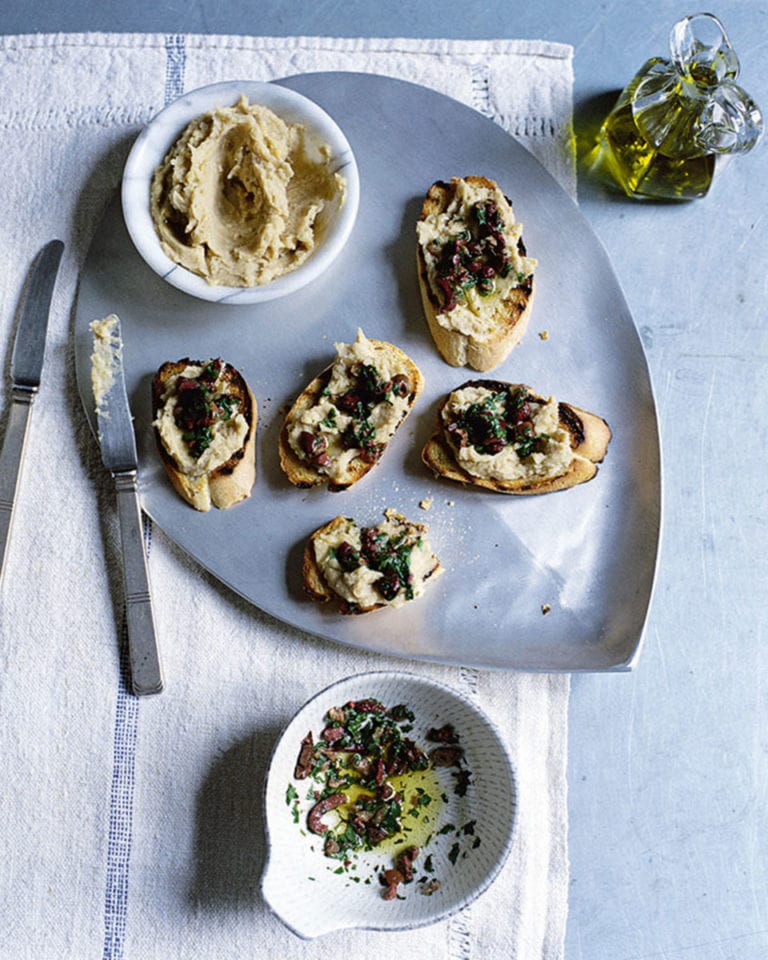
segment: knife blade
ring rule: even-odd
[[[16,496],[18,489],[31,410],[40,386],[51,301],[64,246],[60,240],[52,240],[41,250],[29,280],[21,312],[13,348],[11,366],[12,389],[10,413],[0,455],[0,581],[3,576]]]
[[[127,631],[132,691],[138,696],[160,693],[163,688],[162,666],[160,660],[144,544],[142,520],[138,494],[138,459],[132,418],[126,390],[123,365],[123,347],[119,317],[113,315],[92,323],[93,345],[91,376],[103,463],[114,479],[120,532]]]

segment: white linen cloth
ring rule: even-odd
[[[0,605],[0,833],[0,957],[14,960],[211,958],[380,956],[393,949],[413,960],[441,958],[562,958],[568,883],[566,781],[568,676],[484,671],[394,660],[318,640],[273,620],[220,585],[154,527],[150,531],[150,570],[167,686],[159,697],[138,700],[127,692],[121,670],[124,647],[113,489],[85,420],[75,386],[71,328],[78,275],[96,226],[117,185],[128,149],[144,122],[183,90],[228,78],[271,79],[307,71],[347,70],[383,73],[435,88],[491,116],[531,150],[573,195],[576,189],[571,132],[572,48],[547,42],[344,39],[84,34],[0,37],[0,181],[2,185],[0,264],[0,429],[4,429],[10,399],[7,378],[17,307],[30,264],[46,240],[60,237],[67,246],[51,314],[43,384],[33,413]],[[261,778],[281,726],[310,695],[334,680],[360,671],[390,667],[413,670],[469,692],[497,723],[511,747],[520,786],[518,833],[510,859],[491,889],[463,913],[431,927],[400,933],[350,931],[305,943],[290,933],[259,899],[259,877],[264,858]]]

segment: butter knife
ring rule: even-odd
[[[126,391],[122,358],[123,348],[119,319],[113,315],[103,320],[94,321],[90,327],[93,334],[92,381],[103,464],[114,478],[121,540],[127,631],[132,691],[137,696],[160,693],[164,687],[150,589],[137,484],[138,458],[131,414]]]
[[[31,410],[40,386],[50,306],[64,245],[60,240],[52,240],[42,250],[30,278],[19,321],[12,354],[11,369],[12,384],[10,413],[0,455],[0,581],[5,569],[6,550],[9,538]]]

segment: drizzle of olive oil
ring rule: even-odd
[[[447,791],[446,786],[441,782],[438,770],[432,767],[421,771],[412,771],[387,779],[401,799],[402,811],[400,819],[400,830],[375,845],[373,853],[385,855],[409,846],[425,847],[431,836],[435,835],[441,826],[439,820],[445,806],[443,798]],[[352,816],[354,805],[361,796],[370,795],[371,791],[355,781],[342,789],[348,801],[340,805],[325,818],[333,830]]]
[[[431,767],[425,770],[409,772],[401,776],[392,778],[390,782],[396,791],[402,798],[401,830],[377,845],[376,849],[385,853],[406,846],[416,846],[423,850],[430,837],[436,833],[440,826],[440,816],[446,804],[442,798],[446,793],[446,787],[441,783],[437,768]],[[423,797],[430,797],[429,802],[418,803]]]

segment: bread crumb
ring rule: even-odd
[[[433,502],[432,498],[423,498],[419,503],[419,507],[427,512],[431,507]]]
[[[549,339],[549,334],[547,330],[543,330],[539,332],[539,336],[540,340],[545,341]]]
[[[551,609],[550,605],[545,603],[541,605],[541,611],[543,615],[545,615],[549,613]]]

